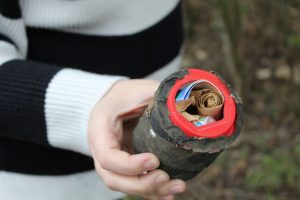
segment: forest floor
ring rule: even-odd
[[[183,67],[197,67],[208,70],[215,70],[232,83],[233,88],[237,88],[241,83],[241,95],[244,101],[245,116],[243,129],[239,138],[231,147],[220,155],[213,164],[203,171],[195,178],[188,182],[188,188],[185,193],[177,196],[176,200],[229,199],[246,199],[293,200],[300,199],[300,50],[300,2],[291,0],[287,1],[237,0],[226,2],[238,2],[236,14],[228,13],[227,9],[221,11],[218,2],[226,1],[209,1],[187,0],[184,4],[186,39]],[[235,71],[228,67],[229,63],[235,63]],[[231,72],[236,72],[240,76],[236,78]],[[229,49],[237,50],[228,54]],[[225,6],[233,6],[221,4],[221,8]]]
[[[270,1],[240,1],[239,8],[242,16],[240,20],[241,25],[237,47],[241,66],[237,67],[240,72],[240,80],[250,79],[242,94],[244,101],[245,117],[243,129],[239,138],[227,151],[222,153],[213,164],[203,171],[194,179],[188,183],[188,190],[176,199],[192,200],[211,199],[287,199],[291,200],[300,198],[300,89],[300,4],[282,5],[270,5]],[[185,5],[186,27],[186,48],[183,63],[183,67],[198,67],[210,70],[215,70],[226,77],[228,66],[225,66],[226,60],[222,47],[226,41],[222,37],[222,30],[216,28],[218,18],[215,13],[218,8],[207,1],[188,0]],[[283,10],[283,5],[289,15],[288,21],[277,12],[271,12],[277,9]],[[245,71],[239,70],[244,67]]]

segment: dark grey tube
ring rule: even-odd
[[[171,75],[162,81],[157,91],[156,91],[153,105],[150,105],[140,119],[133,133],[133,142],[135,153],[150,152],[156,155],[160,161],[160,166],[159,168],[167,172],[171,178],[178,178],[183,180],[187,180],[191,179],[212,163],[222,151],[229,147],[237,138],[241,130],[243,119],[242,102],[239,96],[231,90],[230,86],[227,85],[222,78],[220,78],[230,91],[235,100],[237,110],[235,126],[235,132],[229,137],[222,136],[222,137],[211,139],[207,138],[201,139],[188,137],[182,132],[183,131],[172,123],[169,117],[170,114],[167,107],[167,98],[170,90],[178,79],[182,79],[185,75],[189,73],[188,70],[181,70]]]

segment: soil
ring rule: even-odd
[[[184,5],[186,32],[186,45],[183,67],[197,67],[208,70],[215,70],[232,82],[234,89],[237,83],[242,85],[240,92],[244,102],[245,114],[244,126],[241,134],[237,141],[225,152],[220,155],[215,162],[195,178],[188,183],[188,189],[184,194],[180,195],[175,199],[196,200],[209,199],[300,199],[300,108],[299,103],[300,97],[300,1],[282,1],[238,0],[230,1],[234,6],[221,4],[222,1],[210,1],[188,0]],[[237,49],[236,53],[232,53],[238,77],[232,76],[230,69],[226,64],[228,54],[222,50],[226,44],[222,34],[229,35],[230,26],[224,30],[216,29],[220,15],[223,24],[232,24],[239,27],[234,35],[235,39],[230,41],[232,49]],[[226,6],[230,8],[238,6],[238,21],[231,15],[228,20],[221,7]],[[239,78],[241,82],[234,80]]]

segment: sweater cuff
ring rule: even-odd
[[[1,65],[9,61],[17,59],[20,59],[21,57],[19,53],[14,45],[6,41],[1,41],[0,39],[0,65]]]
[[[120,76],[100,75],[94,74],[73,69],[63,69],[56,74],[50,82],[46,91],[45,104],[45,112],[47,131],[47,135],[49,144],[54,147],[71,150],[77,152],[87,155],[91,155],[89,149],[87,135],[89,116],[91,111],[99,99],[104,96],[114,83],[125,78]]]

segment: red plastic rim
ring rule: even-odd
[[[189,73],[182,79],[178,79],[173,86],[170,91],[167,101],[167,106],[170,114],[170,118],[174,125],[178,126],[186,135],[190,137],[207,138],[215,138],[223,136],[229,137],[233,134],[235,129],[236,107],[235,102],[228,89],[226,85],[215,75],[209,72],[203,70],[190,68],[188,69]],[[184,118],[176,109],[175,100],[177,93],[181,87],[187,83],[199,80],[206,80],[211,83],[220,90],[224,97],[223,118],[215,122],[205,125],[198,127]]]

